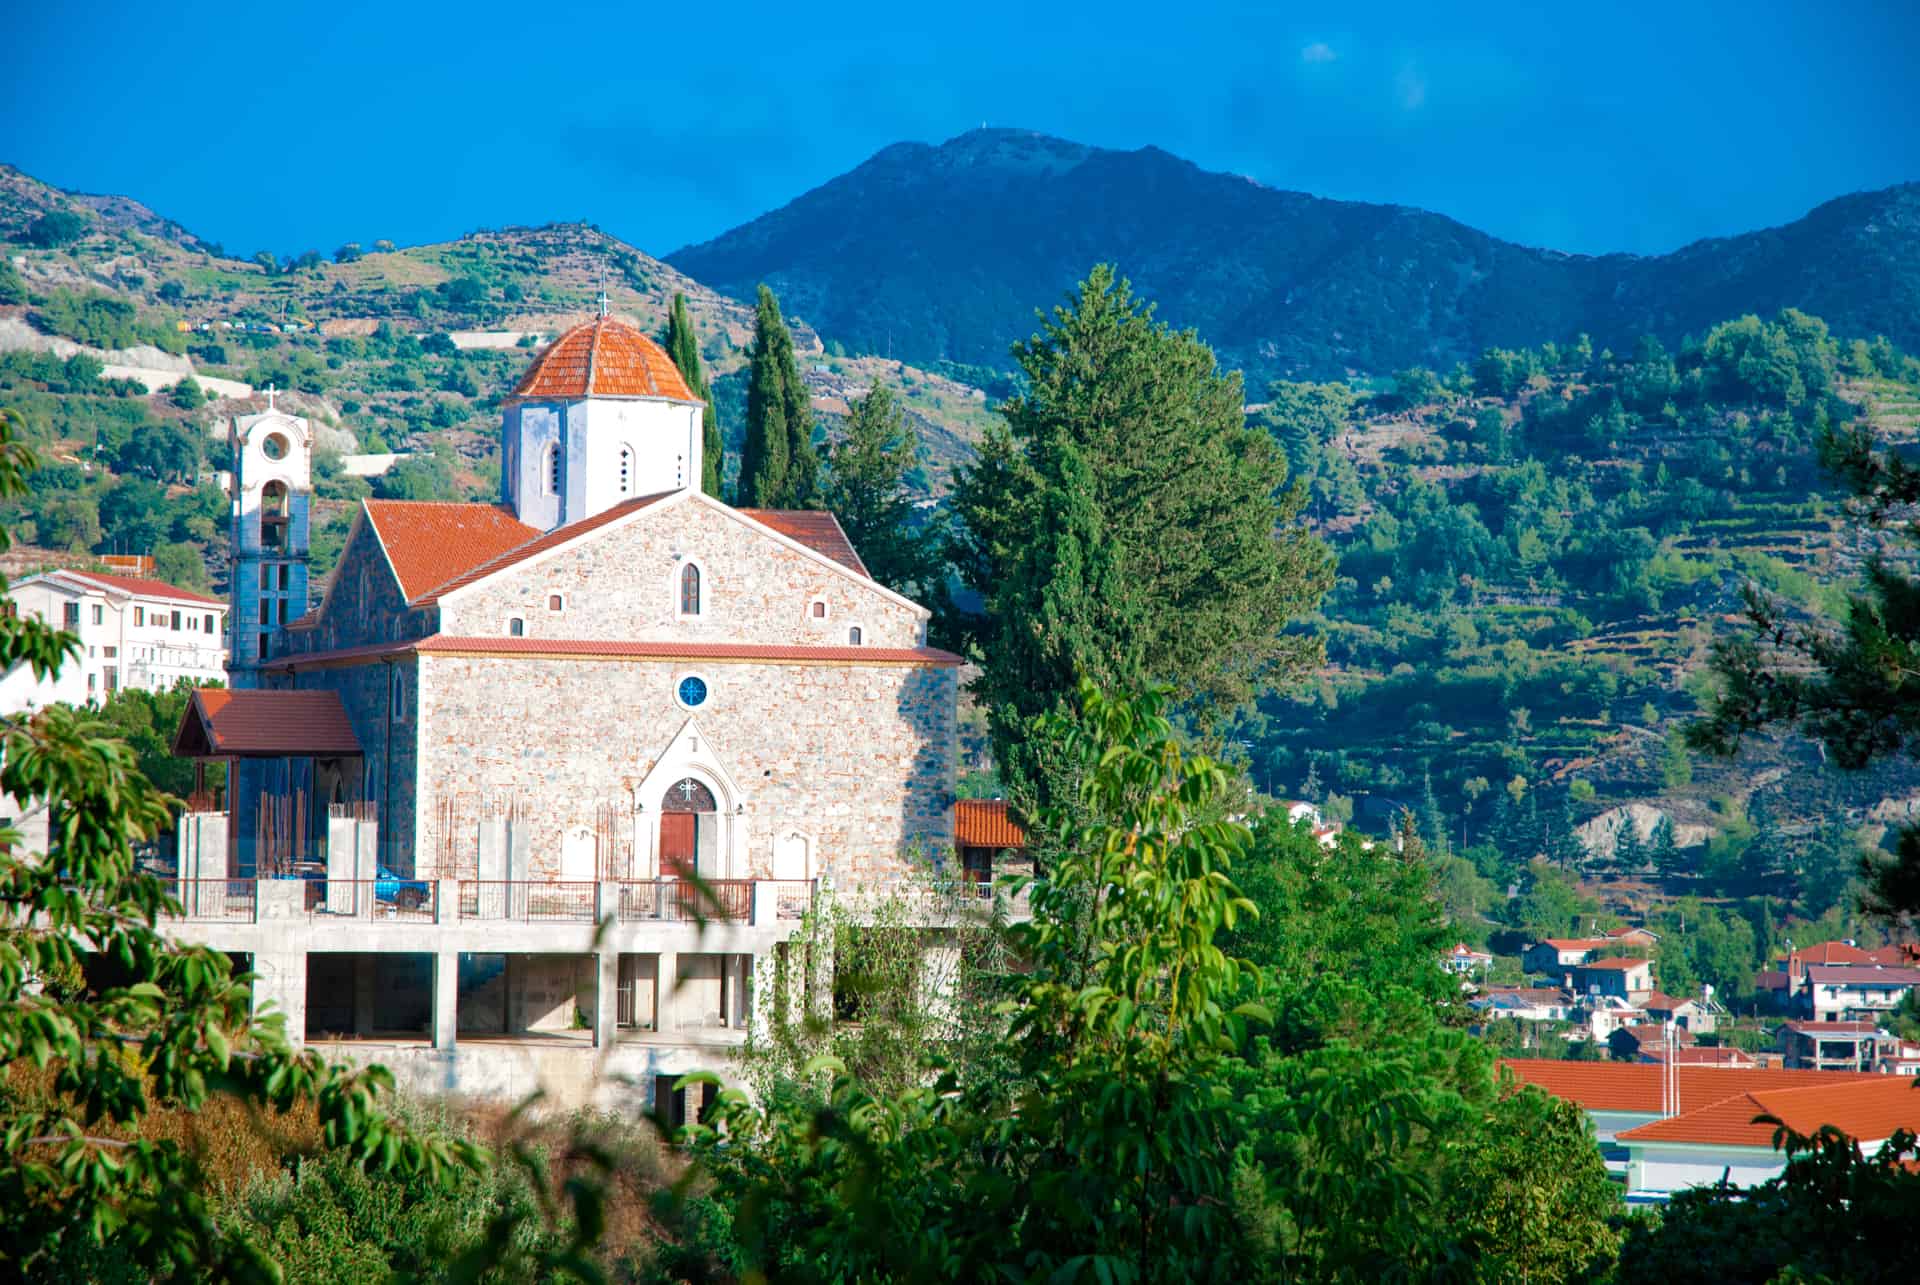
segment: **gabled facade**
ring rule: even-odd
[[[38,678],[23,664],[0,677],[0,713],[16,713],[58,702],[76,705],[102,702],[123,686],[153,691],[169,690],[179,682],[208,683],[225,681],[227,605],[216,599],[151,578],[81,570],[53,570],[23,577],[9,586],[6,601],[8,610],[78,635],[81,653],[54,677]]]

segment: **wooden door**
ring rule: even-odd
[[[691,877],[695,869],[697,854],[697,816],[690,812],[662,812],[660,820],[660,877],[680,879]]]

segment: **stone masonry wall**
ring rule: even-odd
[[[297,654],[335,650],[427,636],[437,628],[437,613],[430,609],[410,610],[369,520],[360,520],[333,573],[332,588],[317,627],[289,632],[290,648]]]
[[[420,793],[416,817],[421,870],[437,848],[444,807],[453,818],[455,865],[441,877],[474,877],[477,821],[514,805],[531,835],[529,866],[535,878],[558,875],[563,831],[594,825],[601,805],[612,805],[624,826],[636,824],[634,803],[643,779],[692,717],[741,797],[719,799],[722,825],[734,833],[735,875],[770,875],[774,834],[798,830],[811,840],[818,870],[846,886],[881,887],[899,878],[911,858],[949,860],[956,747],[956,668],[931,666],[624,661],[428,655],[419,668]],[[710,698],[692,715],[672,695],[683,675],[697,672],[708,680]]]
[[[760,529],[691,497],[641,512],[615,529],[602,529],[581,544],[540,561],[513,568],[449,595],[440,602],[441,632],[456,636],[502,636],[511,617],[523,619],[526,637],[634,641],[695,641],[787,645],[846,646],[850,626],[860,625],[865,646],[914,647],[925,640],[922,615],[879,589],[782,545]],[[703,568],[704,615],[694,620],[676,618],[680,570],[689,557]],[[808,606],[815,597],[826,601],[827,618],[814,620]],[[549,610],[549,597],[562,597],[562,611]]]

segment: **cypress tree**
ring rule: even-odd
[[[1654,867],[1664,877],[1672,877],[1680,873],[1680,852],[1677,842],[1675,827],[1670,817],[1663,815],[1652,832],[1649,853]]]
[[[1617,833],[1613,853],[1616,864],[1624,872],[1633,872],[1638,870],[1646,860],[1646,849],[1642,843],[1632,815],[1628,813]]]
[[[1073,714],[1075,674],[1134,687],[1157,682],[1175,686],[1203,740],[1260,692],[1319,663],[1319,642],[1288,627],[1316,605],[1332,582],[1328,551],[1298,524],[1304,491],[1286,484],[1286,459],[1271,435],[1246,427],[1240,376],[1219,371],[1213,353],[1193,335],[1158,324],[1109,266],[1101,265],[1014,355],[1027,378],[1026,390],[1004,405],[1005,426],[989,430],[974,465],[957,476],[953,508],[965,523],[952,552],[961,577],[984,599],[985,611],[966,622],[983,654],[980,694],[1010,797],[1023,809],[1075,799],[1074,781],[1025,775],[1019,749],[1029,717],[1053,710]],[[1112,590],[1067,604],[1030,579],[1061,552],[1042,547],[1065,527],[1097,533],[1101,580]],[[1076,626],[1066,637],[1051,632],[1067,619]]]
[[[750,364],[746,431],[737,499],[742,506],[768,508],[813,508],[818,502],[818,460],[812,442],[811,405],[797,366],[791,333],[783,319],[774,293],[764,285],[760,286]]]
[[[701,488],[704,493],[717,498],[721,497],[725,449],[714,406],[710,386],[704,378],[696,334],[687,308],[684,294],[676,292],[671,308],[664,346],[691,391],[705,403],[703,414],[703,464]]]

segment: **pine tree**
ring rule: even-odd
[[[1575,818],[1570,794],[1563,794],[1559,808],[1550,816],[1546,828],[1544,851],[1548,860],[1564,869],[1572,869],[1583,861],[1587,855],[1585,847],[1575,832]]]
[[[1205,737],[1260,690],[1306,671],[1319,660],[1319,642],[1286,626],[1317,603],[1332,581],[1328,552],[1297,523],[1305,494],[1286,485],[1286,461],[1270,435],[1247,429],[1239,377],[1219,372],[1212,352],[1191,335],[1161,326],[1109,267],[1098,267],[1034,338],[1014,348],[1027,388],[1003,406],[1006,426],[988,431],[974,465],[957,476],[953,505],[964,524],[952,552],[960,576],[982,596],[986,611],[967,622],[984,658],[979,685],[1008,788],[1022,808],[1072,796],[1072,781],[1025,779],[1007,772],[1006,762],[1033,715],[1070,706],[1075,670],[1100,675],[1133,668],[1123,687],[1169,682],[1187,698],[1195,728]],[[1069,511],[1098,533],[1115,595],[1076,602],[1085,655],[1056,652],[1059,663],[1043,683],[1024,657],[1033,650],[1056,648],[1037,612],[1040,588],[1026,579],[1050,558],[1048,526]]]
[[[1652,832],[1649,853],[1652,862],[1656,870],[1665,878],[1671,878],[1681,873],[1681,858],[1674,824],[1671,818],[1663,814]]]
[[[760,286],[754,336],[750,357],[746,434],[743,446],[737,501],[745,508],[808,508],[817,505],[818,459],[813,445],[810,401],[798,368],[791,335],[771,289]]]
[[[918,440],[889,387],[876,381],[869,394],[852,405],[843,436],[830,447],[824,498],[875,580],[923,602],[944,590],[943,531],[937,515],[922,521],[906,476],[919,464]]]
[[[1301,799],[1318,804],[1322,801],[1323,791],[1317,769],[1318,755],[1309,755],[1309,768],[1301,787]]]
[[[1757,891],[1767,883],[1781,866],[1781,836],[1772,806],[1763,794],[1756,792],[1749,801],[1748,818],[1753,828],[1752,836],[1739,855],[1741,872],[1749,887]]]
[[[703,464],[701,488],[705,494],[721,498],[725,450],[710,387],[704,377],[696,333],[690,318],[684,294],[676,293],[671,307],[664,346],[691,391],[705,403],[703,414]]]
[[[1646,860],[1646,846],[1642,843],[1633,815],[1629,811],[1624,817],[1616,836],[1613,855],[1617,867],[1623,872],[1634,872],[1639,870]]]

